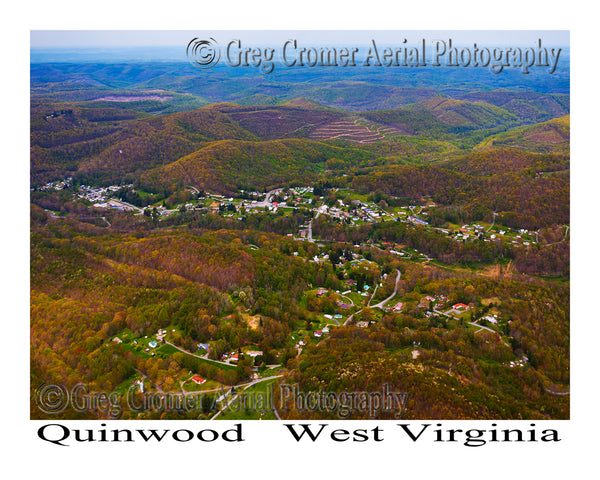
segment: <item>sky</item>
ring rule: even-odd
[[[569,30],[559,30],[494,31],[488,30],[461,31],[405,30],[391,31],[387,30],[365,30],[351,31],[337,30],[319,31],[239,30],[235,31],[229,30],[197,31],[181,30],[33,30],[30,32],[31,48],[89,48],[173,46],[185,45],[194,37],[213,37],[226,41],[237,38],[263,45],[279,44],[290,38],[294,38],[322,45],[354,45],[368,42],[373,38],[382,43],[396,43],[407,37],[409,42],[422,39],[452,38],[458,44],[467,44],[475,42],[487,45],[523,45],[530,46],[541,37],[544,44],[551,46],[569,46]]]

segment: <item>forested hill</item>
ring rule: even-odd
[[[215,109],[207,108],[158,116],[134,119],[139,113],[111,108],[92,108],[64,105],[52,109],[40,106],[32,110],[31,156],[32,180],[44,181],[49,175],[77,174],[89,181],[111,182],[131,180],[145,170],[169,163],[198,149],[207,142],[224,139],[252,140],[257,137],[238,126],[228,117]]]
[[[523,98],[514,93],[524,111],[536,111],[535,115],[516,114],[506,109],[507,101],[501,107],[479,100],[455,100],[439,97],[394,110],[374,111],[358,114],[325,108],[303,100],[295,103],[270,106],[243,106],[231,103],[215,104],[192,110],[159,115],[150,114],[147,103],[136,97],[115,97],[122,100],[110,102],[31,102],[31,161],[32,183],[37,185],[72,175],[83,182],[92,184],[133,183],[147,171],[166,166],[206,147],[209,143],[222,140],[256,141],[303,138],[383,154],[387,157],[386,163],[404,163],[408,153],[426,152],[436,160],[444,160],[437,152],[455,152],[474,147],[509,146],[534,151],[565,151],[568,144],[568,116],[531,126],[532,119],[542,115],[547,119],[554,113],[568,113],[567,109],[545,95]],[[555,108],[543,110],[549,102]],[[528,125],[518,130],[509,128]]]
[[[226,140],[211,143],[197,151],[163,167],[146,172],[139,178],[139,184],[142,188],[153,191],[164,191],[171,193],[188,185],[213,192],[230,194],[242,190],[257,189],[261,190],[291,182],[309,182],[317,172],[322,171],[328,159],[343,158],[346,165],[355,165],[368,158],[373,158],[373,154],[359,149],[337,147],[306,139],[291,139],[258,142]]]

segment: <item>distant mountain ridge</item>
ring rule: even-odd
[[[492,136],[483,141],[476,149],[482,149],[504,147],[512,147],[535,152],[546,153],[568,153],[570,149],[570,115],[566,115],[561,117],[552,119],[548,121],[514,129],[498,134]]]

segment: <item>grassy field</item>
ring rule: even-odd
[[[235,370],[236,366],[234,365],[226,364],[204,358],[200,358],[196,357],[198,361],[203,362],[209,363],[211,365],[226,370]]]
[[[202,391],[213,390],[223,388],[225,389],[228,388],[220,383],[213,380],[208,380],[204,383],[200,385],[195,383],[190,379],[183,384],[183,389],[188,392],[197,392]]]
[[[179,350],[172,346],[167,344],[162,344],[156,351],[156,353],[166,355],[173,355],[173,354],[178,352]]]
[[[276,379],[272,379],[257,383],[238,393],[238,397],[229,405],[217,419],[224,420],[257,420],[261,419],[268,420],[275,420],[276,418],[272,410],[273,397],[272,392]]]

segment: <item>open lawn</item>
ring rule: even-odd
[[[220,383],[213,380],[208,380],[204,383],[200,385],[195,383],[193,380],[189,379],[183,385],[183,389],[187,392],[197,392],[201,391],[214,390],[222,388],[225,389],[230,388],[225,386]]]
[[[276,379],[272,379],[257,383],[240,392],[238,390],[238,395],[234,401],[229,405],[217,419],[226,420],[256,420],[260,419],[269,420],[275,420],[276,418],[272,410],[273,406],[273,397],[272,392]]]
[[[164,355],[173,355],[173,354],[178,352],[179,350],[172,346],[167,344],[162,344],[157,350],[156,348],[156,353]]]

